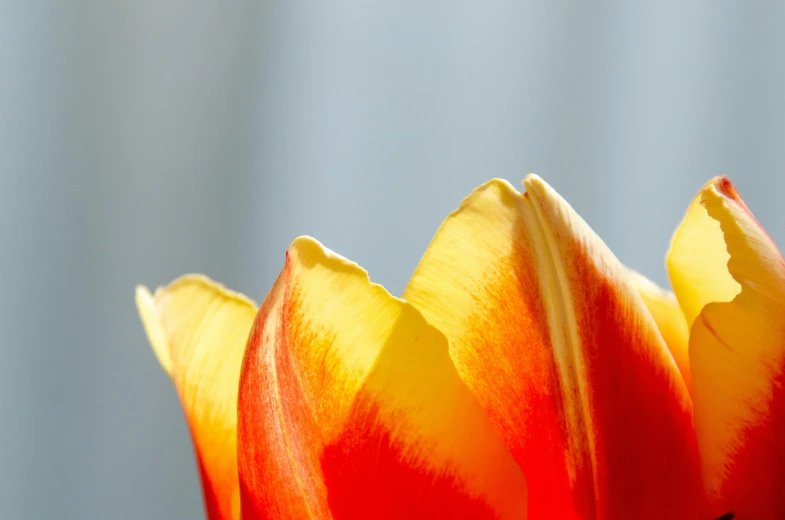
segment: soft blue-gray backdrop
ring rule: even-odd
[[[562,193],[625,262],[664,284],[663,257],[672,231],[698,187],[712,175],[728,173],[775,240],[785,244],[782,198],[785,185],[785,4],[718,1],[642,6],[556,2],[270,1],[137,0],[133,2],[4,0],[0,2],[0,485],[1,519],[184,519],[202,516],[201,498],[189,438],[174,391],[149,350],[133,304],[134,284],[159,285],[187,271],[201,271],[261,301],[282,264],[284,250],[295,235],[309,234],[369,269],[372,278],[399,294],[441,219],[476,185],[494,176],[518,183],[527,172],[537,172]]]

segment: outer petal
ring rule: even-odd
[[[525,518],[526,490],[523,476],[480,407],[458,377],[450,359],[446,339],[410,305],[389,295],[382,287],[370,283],[366,273],[356,265],[325,250],[314,240],[300,237],[290,247],[284,269],[258,313],[248,345],[240,385],[238,438],[243,520],[270,518],[278,519]]]
[[[533,175],[526,179],[527,196],[522,196],[504,181],[492,181],[477,189],[442,225],[403,295],[449,338],[452,357],[462,378],[482,402],[527,476],[529,487],[529,514],[532,519],[608,518],[701,519],[702,495],[690,400],[684,384],[659,332],[622,266],[578,216],[549,186]]]
[[[691,379],[689,367],[688,345],[689,331],[685,317],[674,294],[661,288],[642,275],[632,270],[628,270],[631,278],[643,301],[654,319],[661,334],[684,380],[688,390],[691,390]]]
[[[679,301],[687,307],[705,305],[692,326],[689,344],[696,426],[706,485],[718,513],[731,511],[742,519],[785,519],[785,262],[775,245],[750,212],[728,180],[720,177],[707,184],[698,196],[676,234],[669,255],[669,269]],[[710,217],[718,233],[701,233]],[[721,272],[717,266],[726,261],[728,270]],[[701,248],[693,241],[702,236]]]
[[[239,519],[239,491],[237,474],[236,451],[237,396],[240,369],[245,345],[256,311],[256,305],[243,296],[232,292],[202,276],[189,275],[175,281],[165,288],[159,288],[152,296],[146,287],[137,287],[136,301],[147,335],[161,364],[170,375],[177,389],[191,432],[200,469],[207,513],[210,519]]]

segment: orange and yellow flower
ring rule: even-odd
[[[297,238],[287,252],[283,270],[261,306],[199,275],[184,276],[152,294],[144,287],[137,288],[137,305],[154,352],[176,386],[193,436],[208,517],[214,519],[633,519],[783,519],[785,509],[785,260],[726,178],[715,178],[700,191],[675,234],[666,260],[675,295],[623,266],[571,207],[538,177],[528,176],[523,195],[505,181],[493,180],[476,189],[442,224],[400,299],[370,281],[365,271],[309,238]]]

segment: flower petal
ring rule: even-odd
[[[667,258],[667,263],[670,280],[679,303],[690,327],[705,305],[711,302],[731,301],[739,292],[739,285],[728,272],[727,266],[729,257],[719,222],[710,217],[699,196],[690,205],[683,221],[674,234]]]
[[[676,234],[669,255],[669,269],[679,301],[688,306],[704,304],[691,329],[689,346],[696,428],[707,490],[718,514],[731,510],[738,518],[785,519],[785,262],[777,248],[726,178],[719,177],[707,184],[699,194]],[[705,233],[700,248],[694,243],[707,219],[712,219],[720,233]],[[729,258],[725,271],[720,273],[719,264]]]
[[[525,182],[527,193],[524,197],[504,181],[494,180],[475,190],[441,226],[403,295],[447,336],[458,372],[486,409],[528,478],[530,519],[613,518],[699,519],[703,504],[690,400],[683,381],[655,325],[623,267],[565,201],[536,176],[529,176]]]
[[[525,518],[526,490],[524,477],[477,402],[458,377],[450,359],[446,339],[410,305],[389,295],[382,287],[371,283],[362,268],[326,250],[311,238],[299,238],[290,247],[284,269],[258,313],[249,341],[241,378],[238,413],[238,455],[244,520],[264,518],[308,519],[389,518]]]
[[[689,331],[685,317],[674,294],[661,288],[636,271],[629,270],[629,275],[655,322],[685,382],[687,389],[691,389],[688,348]]]
[[[164,288],[158,288],[153,296],[146,287],[137,286],[136,303],[150,342],[162,366],[171,377],[178,392],[192,435],[201,475],[208,519],[239,519],[239,494],[236,455],[237,396],[241,363],[247,338],[256,312],[255,304],[243,296],[228,290],[203,276],[189,275],[180,278]]]

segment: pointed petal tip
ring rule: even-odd
[[[347,267],[360,270],[366,272],[358,264],[346,258],[327,247],[318,240],[308,235],[302,235],[293,240],[286,252],[287,258],[291,258],[292,260],[313,262],[316,261],[334,261]]]
[[[297,250],[301,248],[309,248],[327,249],[318,240],[311,236],[307,235],[302,235],[295,238],[291,243],[287,251],[290,250]]]
[[[553,187],[540,177],[534,173],[530,173],[524,179],[523,184],[526,190],[524,194],[527,197],[531,196],[533,200],[541,201],[539,203],[557,202],[559,206],[564,205],[569,205]],[[573,210],[570,205],[570,212]]]
[[[733,184],[728,177],[721,175],[713,178],[706,183],[701,189],[696,199],[704,206],[708,201],[720,198],[724,200],[731,200],[743,203],[740,195]]]
[[[135,301],[137,308],[141,310],[143,306],[145,307],[154,306],[154,300],[153,296],[148,287],[142,284],[137,284],[135,288]]]
[[[511,183],[505,179],[496,177],[494,177],[477,187],[474,191],[475,191],[492,186],[497,187],[502,187],[505,189],[509,188],[515,190],[515,189]]]
[[[171,358],[168,335],[163,319],[165,301],[168,295],[185,286],[192,284],[223,295],[239,304],[258,307],[255,302],[243,294],[232,290],[203,274],[195,273],[189,273],[178,277],[165,286],[158,286],[153,294],[146,285],[138,284],[135,288],[135,301],[140,318],[152,349],[164,371],[171,376]]]
[[[135,300],[139,315],[150,344],[155,355],[164,371],[171,376],[171,359],[166,332],[156,305],[155,297],[146,286],[140,284],[136,286],[135,295]]]
[[[296,238],[291,244],[286,253],[287,265],[294,266],[310,271],[321,269],[325,270],[324,273],[337,272],[354,277],[358,277],[366,283],[370,284],[374,291],[378,291],[382,294],[393,299],[398,303],[407,304],[405,301],[393,295],[382,285],[372,281],[368,272],[361,266],[355,262],[335,252],[313,237],[303,235]]]
[[[740,194],[730,179],[726,175],[721,175],[713,178],[704,185],[697,197],[701,204],[706,205],[709,201],[721,199],[725,201],[731,201],[739,205],[749,212],[749,211]]]
[[[452,211],[445,220],[445,222],[460,215],[464,212],[476,209],[479,211],[478,202],[482,206],[481,201],[487,199],[489,194],[493,194],[492,199],[501,200],[505,205],[521,198],[522,194],[507,180],[500,178],[492,178],[474,189],[469,195],[464,198],[458,208]]]
[[[540,183],[547,184],[541,177],[534,173],[528,173],[525,177],[523,182],[525,183],[523,184],[530,183]]]
[[[516,194],[520,195],[520,193],[510,182],[505,179],[499,178],[492,178],[476,188],[472,193],[484,191],[491,188],[498,190],[505,193]]]
[[[719,192],[723,194],[727,197],[732,199],[736,201],[741,201],[741,197],[739,193],[733,184],[728,177],[723,175],[724,176],[719,176],[712,179],[711,183]]]

